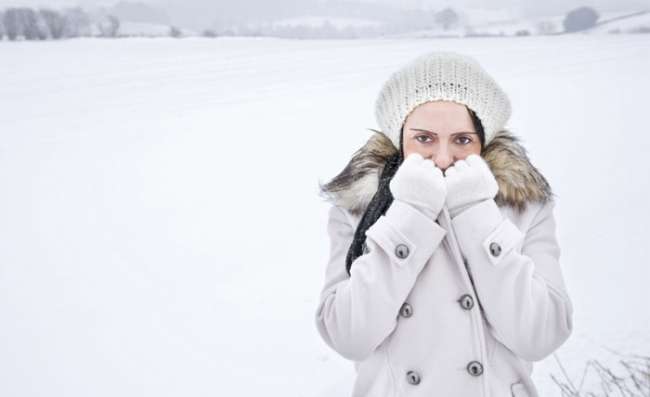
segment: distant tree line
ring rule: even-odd
[[[440,10],[402,10],[384,18],[375,19],[376,23],[337,23],[337,16],[333,15],[319,23],[305,24],[268,20],[247,21],[220,23],[198,34],[207,37],[230,36],[273,36],[277,37],[315,39],[366,38],[420,31],[429,31],[437,37],[458,37],[463,30],[465,37],[507,36],[503,31],[497,32],[493,29],[477,29],[467,24],[467,18],[452,8],[448,7]],[[15,7],[0,10],[0,40],[40,40],[82,37],[124,37],[130,35],[138,36],[142,33],[129,33],[129,26],[123,26],[120,33],[120,19],[107,9],[91,16],[80,7],[63,9],[59,11],[47,8],[35,9],[24,7]],[[600,16],[594,8],[583,6],[569,11],[561,22],[548,20],[540,21],[529,29],[521,29],[508,33],[515,36],[544,35],[562,34],[585,31],[609,21],[599,21]],[[179,38],[186,34],[179,27],[169,26],[166,36]],[[650,33],[650,26],[645,26],[629,31],[632,33]],[[613,33],[620,33],[620,29],[609,31]],[[361,21],[364,15],[356,15]],[[154,36],[165,36],[159,33]],[[340,18],[345,19],[343,14]]]
[[[89,15],[80,7],[68,8],[61,11],[45,8],[37,10],[26,7],[15,7],[0,11],[0,39],[17,40],[21,39],[28,40],[39,40],[97,36],[108,37],[116,37],[119,31],[120,23],[119,19],[112,15],[104,15],[94,18]]]
[[[260,21],[256,23],[246,23],[227,25],[205,30],[200,34],[205,37],[232,36],[269,36],[287,38],[314,39],[347,39],[376,37],[385,34],[395,34],[404,33],[415,30],[438,29],[442,31],[449,31],[461,27],[461,17],[453,8],[446,8],[439,11],[403,10],[389,19],[375,24],[353,24],[337,26],[337,16],[324,17],[322,23],[306,24],[275,23],[271,21]]]

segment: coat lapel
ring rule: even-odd
[[[500,206],[508,205],[519,211],[525,210],[527,203],[538,201],[544,202],[551,199],[553,194],[548,182],[538,169],[532,165],[527,155],[526,149],[521,145],[519,138],[507,130],[500,130],[484,148],[482,155],[497,180],[499,188],[495,201]],[[374,133],[362,147],[354,153],[351,159],[341,172],[326,184],[320,186],[322,193],[327,200],[346,209],[354,215],[362,215],[377,190],[379,178],[386,160],[398,151],[387,136],[379,131],[373,129]]]

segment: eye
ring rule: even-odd
[[[431,137],[427,135],[421,134],[423,135],[419,135],[415,136],[415,138],[418,142],[423,143],[427,143],[431,142]]]
[[[466,136],[458,136],[456,140],[456,141],[462,145],[467,145],[473,142],[473,141],[470,137]]]

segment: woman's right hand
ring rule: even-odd
[[[411,153],[402,163],[389,183],[389,187],[394,199],[411,204],[430,218],[435,221],[445,202],[447,192],[446,183],[441,170],[434,164],[432,160],[426,160],[418,153]]]

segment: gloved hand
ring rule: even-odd
[[[476,154],[471,154],[464,159],[456,161],[453,166],[449,167],[445,172],[445,178],[447,189],[446,205],[452,218],[459,214],[466,209],[486,199],[493,199],[498,192],[498,184],[488,165],[482,157]]]
[[[403,161],[390,182],[389,188],[395,200],[399,200],[410,204],[430,218],[435,221],[445,202],[446,188],[444,177],[441,170],[430,160],[425,160],[419,153],[412,153]]]

